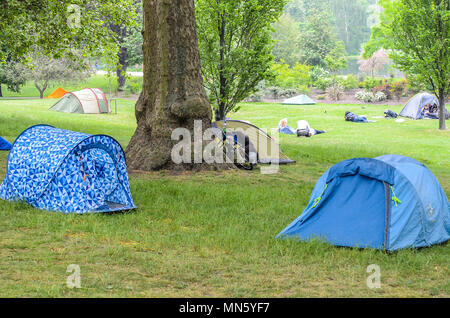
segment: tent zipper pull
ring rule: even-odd
[[[327,188],[328,184],[326,184],[320,196],[314,200],[314,206],[313,204],[312,208],[315,208],[320,202],[324,193]]]
[[[394,190],[394,188],[391,184],[390,188],[392,192],[392,200],[394,201],[396,208],[399,204],[403,203],[401,201],[398,197],[397,198]]]

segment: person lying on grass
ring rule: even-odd
[[[300,120],[298,121],[297,122],[297,136],[300,137],[307,137],[307,138],[311,137],[315,135],[326,133],[326,130],[317,130],[313,128],[310,127],[309,123],[305,120]]]
[[[287,119],[285,118],[281,120],[280,121],[278,125],[278,131],[283,134],[297,134],[298,137],[308,137],[308,138],[315,135],[324,133],[327,131],[323,130],[317,130],[313,128],[310,127],[309,123],[305,120],[301,120],[297,121],[297,129],[295,130],[289,126],[287,124]]]
[[[345,116],[345,120],[348,121],[355,122],[370,123],[375,121],[369,121],[365,115],[361,115],[361,116],[358,115],[348,111],[346,111]]]

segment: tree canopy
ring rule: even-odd
[[[27,55],[34,46],[39,47],[45,55],[58,58],[75,48],[81,51],[84,56],[91,55],[110,55],[113,60],[117,51],[116,36],[109,31],[106,24],[106,20],[119,24],[130,24],[134,20],[129,18],[133,15],[132,0],[108,0],[102,1],[86,0],[3,0],[0,3],[0,45],[14,58],[22,58]],[[4,51],[0,51],[0,61],[4,61],[5,57]]]
[[[270,66],[273,59],[272,52],[273,43],[272,34],[272,25],[282,13],[286,2],[285,0],[196,0],[196,18],[199,42],[199,48],[205,85],[209,93],[214,106],[217,119],[223,119],[227,113],[234,109],[237,103],[241,101],[252,93],[260,81],[270,76]]]
[[[390,56],[393,60],[397,68],[417,78],[420,82],[429,84],[433,89],[440,102],[439,125],[440,129],[446,129],[444,112],[445,104],[450,88],[450,0],[380,0],[380,4],[384,9],[380,17],[380,22],[372,36],[371,40],[366,47],[366,55],[381,47],[390,50]]]

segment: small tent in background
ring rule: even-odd
[[[437,98],[433,95],[428,93],[419,93],[410,99],[403,109],[399,115],[405,117],[411,118],[415,120],[424,118],[422,112],[425,106],[429,104],[434,104],[439,106],[439,102]]]
[[[108,103],[106,96],[103,91],[97,88],[86,88],[79,91],[66,93],[59,101],[50,108],[50,110],[71,113],[97,114],[102,113],[109,113],[110,111]]]
[[[60,87],[56,89],[56,90],[46,97],[44,97],[50,99],[53,98],[62,98],[67,92],[67,91]]]
[[[287,99],[282,102],[283,105],[312,105],[317,104],[311,98],[304,94],[297,96]]]
[[[101,135],[92,135],[59,129],[45,125],[38,125],[29,128],[20,134],[13,146],[8,158],[5,178],[0,188],[0,198],[4,200],[25,202],[37,208],[49,211],[69,213],[96,213],[129,210],[135,208],[130,191],[125,159],[125,155],[119,143],[109,136]]]
[[[436,178],[427,167],[413,159],[396,155],[386,155],[374,159],[358,158],[344,161],[330,168],[318,181],[312,193],[310,201],[304,212],[276,237],[293,237],[306,241],[315,238],[323,239],[334,245],[340,246],[381,249],[389,251],[407,248],[418,248],[442,243],[450,240],[450,205],[445,193]]]
[[[226,124],[227,132],[241,132],[248,137],[252,145],[256,149],[258,156],[258,163],[265,164],[283,164],[296,163],[287,157],[281,150],[279,145],[269,135],[259,128],[247,122],[236,120],[227,120]],[[224,123],[223,121],[216,121],[213,126],[223,130]]]
[[[12,145],[10,142],[1,137],[0,138],[0,150],[7,151],[9,151],[11,149]]]

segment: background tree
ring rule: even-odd
[[[307,18],[305,25],[301,28],[300,47],[299,46],[302,56],[301,63],[314,66],[324,66],[324,58],[335,48],[337,40],[332,26],[330,22],[330,14],[325,11],[316,11]]]
[[[117,56],[118,60],[116,72],[118,83],[118,91],[123,91],[127,77],[127,69],[129,65],[138,64],[143,64],[142,43],[142,33],[141,33],[143,21],[142,8],[142,0],[135,0],[133,3],[133,9],[135,12],[135,24],[131,25],[128,23],[114,24],[116,23],[110,23],[109,28],[115,35],[118,45],[118,51]]]
[[[299,49],[299,43],[301,36],[300,28],[298,23],[288,14],[283,14],[280,18],[274,25],[275,32],[273,34],[273,39],[275,40],[275,44],[272,52],[274,56],[276,62],[284,61],[291,66],[293,66],[301,60],[301,55]]]
[[[334,27],[335,28],[338,40],[343,41],[346,51],[350,54],[359,54],[363,43],[367,42],[370,36],[370,29],[368,25],[369,5],[366,0],[331,0],[331,4],[333,13]]]
[[[359,66],[360,64],[359,70],[366,73],[371,74],[372,78],[376,72],[385,68],[389,63],[389,57],[386,51],[382,48],[377,51],[369,58],[364,60],[365,59],[360,59],[358,62]]]
[[[117,46],[114,35],[109,30],[103,17],[108,16],[109,21],[118,24],[131,24],[133,12],[131,0],[105,0],[101,1],[89,0],[29,0],[25,1],[9,0],[1,0],[0,5],[0,46],[7,46],[13,60],[22,58],[28,54],[31,48],[36,46],[40,48],[44,55],[60,58],[64,53],[65,58],[71,58],[70,53],[73,49],[81,50],[85,56],[96,56],[101,51],[103,55],[109,55],[112,59],[116,59]],[[0,49],[0,61],[5,60],[5,55]]]
[[[3,97],[2,88],[2,84],[6,85],[7,89],[14,92],[19,92],[21,87],[26,81],[24,74],[24,68],[22,64],[14,60],[6,54],[5,62],[0,62],[0,97]]]
[[[381,2],[386,6],[388,16],[384,16],[381,20],[381,29],[384,36],[383,40],[388,49],[392,49],[391,57],[397,68],[417,78],[421,82],[430,84],[440,102],[439,113],[439,129],[446,129],[445,114],[444,115],[445,104],[450,88],[450,0],[395,0],[391,3]]]
[[[200,120],[205,128],[211,126],[211,108],[203,84],[198,47],[198,41],[195,22],[194,0],[143,0],[144,26],[143,31],[144,75],[142,92],[136,104],[135,111],[137,122],[137,128],[126,150],[127,164],[130,169],[141,170],[153,170],[167,168],[191,169],[195,167],[206,167],[195,163],[203,163],[198,158],[196,162],[176,166],[171,159],[171,151],[176,142],[171,139],[173,129],[182,127],[189,129],[193,136],[194,120]],[[197,147],[192,143],[192,150]]]
[[[327,55],[324,60],[325,65],[328,70],[334,75],[332,89],[331,94],[334,100],[339,100],[340,91],[341,89],[337,82],[337,72],[347,67],[348,62],[346,58],[346,53],[344,43],[340,41],[338,41],[333,49]]]
[[[328,24],[332,27],[332,31],[337,40],[344,42],[347,53],[353,55],[359,54],[362,46],[369,38],[371,33],[369,19],[373,20],[376,0],[293,0],[288,3],[285,8],[285,13],[291,17],[302,29],[302,33],[305,26],[305,21],[320,12],[328,14],[328,21],[322,20],[316,21],[319,23],[323,22]],[[292,43],[290,47],[293,52],[299,49]],[[277,33],[276,38],[283,36]]]
[[[76,59],[72,58],[77,54],[72,54],[71,58],[63,58],[55,59],[44,55],[37,50],[30,57],[31,61],[28,68],[24,72],[27,79],[32,80],[36,88],[40,94],[40,98],[44,98],[44,93],[51,83],[58,82],[58,83],[65,82],[81,81],[85,79],[90,75],[87,62],[83,62],[80,56]]]
[[[273,57],[271,53],[273,45],[273,40],[271,35],[273,30],[271,25],[281,16],[286,0],[196,0],[197,23],[202,70],[206,87],[209,93],[215,112],[216,119],[221,120],[225,118],[226,114],[233,110],[239,102],[250,95],[261,81],[271,76],[270,67]]]

